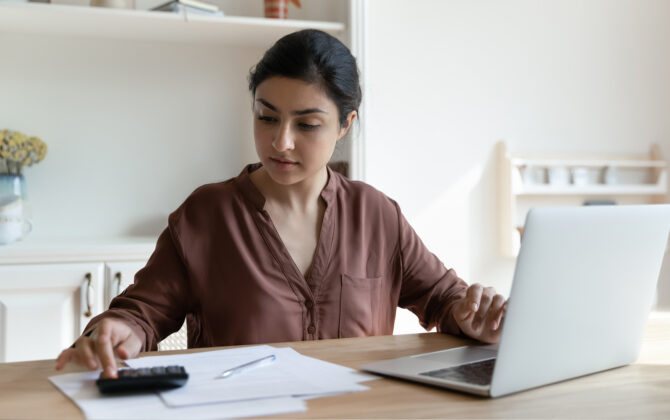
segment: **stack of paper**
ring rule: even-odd
[[[305,399],[368,389],[358,383],[376,378],[348,368],[301,355],[290,348],[275,348],[267,345],[187,354],[145,357],[125,361],[132,368],[157,366],[182,365],[189,374],[189,381],[184,387],[153,394],[110,396],[101,395],[94,384],[100,371],[69,374],[50,377],[50,381],[78,405],[88,419],[191,419],[198,420],[256,416],[305,411]],[[268,366],[257,368],[223,379],[217,378],[223,371],[269,355],[276,355],[276,361]]]

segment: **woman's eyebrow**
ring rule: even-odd
[[[261,103],[266,107],[276,112],[278,112],[277,108],[276,107],[265,100],[261,98],[257,98],[256,101]]]
[[[308,109],[292,111],[292,114],[295,115],[302,115],[314,113],[327,113],[327,112],[318,108],[308,108]]]
[[[327,112],[319,108],[308,108],[308,109],[292,111],[291,114],[296,115],[302,115],[314,113],[327,113]],[[279,112],[277,108],[273,105],[267,101],[261,98],[259,98],[255,100],[261,103],[266,107],[272,110],[272,111]]]

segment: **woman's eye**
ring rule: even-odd
[[[320,126],[318,125],[314,125],[303,123],[301,123],[299,124],[300,128],[301,128],[305,130],[314,130],[318,128]]]
[[[258,116],[258,120],[269,123],[275,122],[276,120],[275,118],[267,116]]]

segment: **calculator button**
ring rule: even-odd
[[[151,373],[155,375],[161,375],[166,373],[166,371],[165,367],[155,367],[151,368]]]
[[[150,368],[139,368],[141,369],[137,369],[137,376],[150,376],[151,374],[152,373]]]
[[[96,382],[100,392],[104,393],[125,392],[136,391],[143,392],[180,387],[187,383],[189,375],[182,366],[157,366],[159,367],[131,369],[131,368],[118,369],[118,378],[105,378],[101,376]]]
[[[184,368],[180,366],[168,366],[166,369],[167,373],[170,374],[179,374],[184,372]]]

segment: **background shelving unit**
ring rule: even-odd
[[[657,145],[651,145],[649,154],[645,156],[580,157],[536,156],[517,155],[510,152],[504,142],[499,142],[498,147],[498,175],[500,243],[501,252],[507,256],[517,256],[525,215],[531,207],[554,205],[582,205],[588,201],[612,201],[618,204],[642,204],[663,203],[668,201],[668,169]],[[557,167],[563,168],[570,173],[573,168],[584,168],[596,172],[598,180],[576,186],[571,179],[570,183],[552,184],[545,178],[528,183],[528,177],[524,177],[524,171],[529,168],[544,171]],[[619,178],[617,183],[605,184],[601,173],[607,168],[616,170]]]
[[[232,16],[183,15],[166,12],[139,10],[113,9],[64,5],[40,4],[0,3],[0,32],[30,34],[120,39],[226,44],[264,46],[270,45],[282,36],[295,31],[307,28],[319,29],[335,36],[343,34],[345,30],[345,23],[304,20],[287,20]]]

